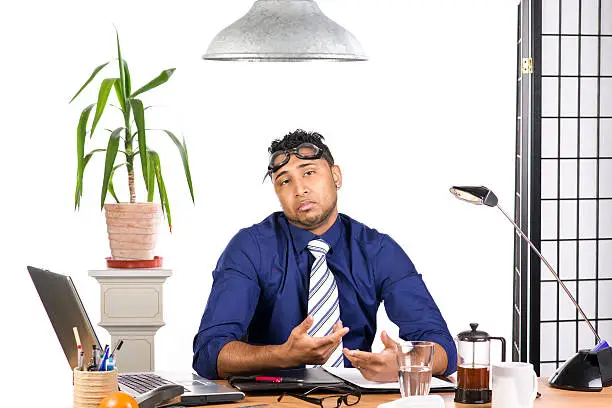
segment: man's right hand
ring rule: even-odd
[[[306,364],[317,365],[321,365],[325,363],[339,344],[341,343],[342,337],[349,332],[349,328],[343,327],[342,322],[339,320],[333,327],[332,333],[323,337],[315,337],[308,335],[308,331],[313,323],[313,319],[310,315],[305,320],[293,329],[288,339],[283,345],[291,366]]]

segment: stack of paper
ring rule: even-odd
[[[399,391],[399,382],[390,382],[386,383],[374,382],[365,379],[359,370],[355,368],[333,367],[322,367],[331,374],[357,386],[364,389],[379,390],[395,390]],[[432,379],[430,390],[454,388],[457,386],[454,383],[434,377]]]

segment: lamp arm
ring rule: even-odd
[[[589,320],[579,305],[566,286],[561,280],[557,274],[549,263],[543,256],[540,252],[523,232],[519,226],[508,215],[499,205],[495,205],[503,214],[514,226],[516,230],[520,233],[522,237],[530,246],[533,250],[544,263],[552,274],[556,280],[566,293],[574,305],[597,339],[598,344],[601,340],[599,336]]]

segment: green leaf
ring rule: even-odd
[[[114,166],[111,172],[108,190],[117,203],[119,203],[120,202],[115,192],[113,182],[113,177],[116,169],[124,165],[126,165],[126,163],[121,163],[121,164]]]
[[[80,199],[83,193],[82,179],[87,165],[94,154],[98,152],[106,151],[106,149],[95,149],[84,156],[83,161],[82,169],[78,177],[77,185],[78,197],[75,191],[75,210],[78,203],[80,207]]]
[[[155,78],[132,94],[131,99],[140,94],[148,91],[168,81],[169,78],[171,77],[175,70],[175,68],[171,68],[163,71]]]
[[[121,106],[120,110],[121,108],[122,113],[125,113],[125,102],[123,94],[120,83],[119,81],[115,81],[114,86],[115,92],[119,102]],[[112,104],[109,105],[113,106]]]
[[[93,134],[98,122],[103,114],[110,91],[114,84],[117,79],[115,78],[108,78],[104,79],[100,87],[96,109],[96,112],[94,118],[90,135],[94,135]]]
[[[126,75],[125,70],[128,64],[124,64],[121,53],[119,38],[118,31],[116,29],[117,50],[119,66],[120,78],[121,88],[123,92],[123,97],[124,101],[127,101],[129,94],[127,90],[128,86],[129,79],[126,81]],[[131,83],[130,86],[131,88]]]
[[[85,83],[77,92],[72,98],[69,103],[71,103],[85,88],[95,77],[98,73],[101,70],[107,65],[110,63],[108,62],[105,63],[95,68],[93,72],[89,78]]]
[[[120,203],[120,202],[115,192],[114,187],[112,180],[112,175],[111,178],[109,185],[109,192],[114,199],[115,199],[116,203]]]
[[[124,69],[125,87],[126,95],[130,95],[131,93],[131,78],[127,62],[123,60]]]
[[[122,127],[116,129],[111,133],[107,147],[106,151],[106,155],[104,175],[102,190],[101,195],[101,210],[104,206],[105,199],[109,188],[110,179],[118,149],[120,138],[120,133],[125,129]]]
[[[184,137],[182,143],[179,140],[173,133],[164,129],[160,129],[164,132],[169,136],[177,147],[181,156],[188,185],[193,203],[195,203],[192,182],[189,165],[187,149]]]
[[[155,184],[155,164],[153,161],[153,157],[152,155],[148,155],[148,171],[149,173],[147,177],[149,184],[147,187],[148,195],[147,200],[148,202],[152,202],[154,198]]]
[[[140,154],[143,178],[147,189],[150,184],[148,180],[149,174],[147,167],[148,165],[147,155],[146,134],[145,127],[144,110],[142,102],[138,99],[129,99],[130,104],[132,108],[134,115],[134,119],[136,123],[138,135],[138,143]]]
[[[160,199],[163,211],[166,216],[170,231],[172,233],[172,224],[170,208],[169,200],[168,199],[164,181],[163,180],[161,166],[159,156],[155,151],[149,150],[148,154],[149,153],[151,157],[151,161],[153,162],[159,191]]]
[[[84,153],[84,148],[86,136],[86,126],[92,109],[95,104],[91,104],[84,109],[81,113],[77,128],[77,180],[75,192],[75,211],[80,205],[80,199],[82,195],[82,183],[85,164]]]

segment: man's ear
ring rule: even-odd
[[[342,185],[342,175],[340,167],[336,165],[332,165],[331,168],[332,177],[337,189],[339,189]]]

